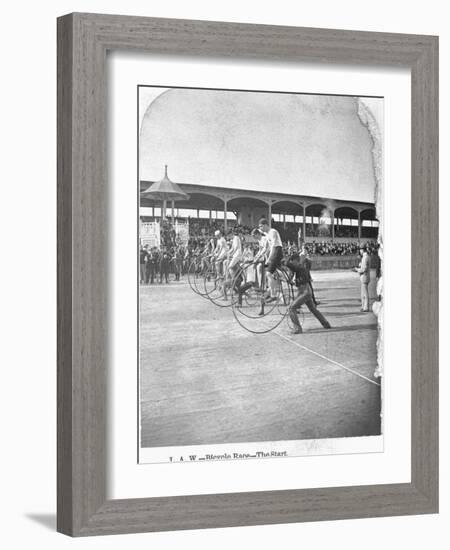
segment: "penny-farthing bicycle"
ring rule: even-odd
[[[295,297],[290,272],[284,268],[277,268],[273,274],[273,282],[271,283],[263,262],[254,262],[242,266],[232,281],[232,287],[235,292],[235,297],[231,303],[234,316],[237,321],[245,330],[257,334],[270,332],[279,326],[288,314],[290,305]]]
[[[192,290],[197,294],[207,299],[204,283],[205,276],[210,268],[210,261],[207,256],[198,256],[192,260],[188,270],[188,282]]]
[[[233,277],[222,275],[223,271],[218,269],[215,263],[205,256],[194,258],[188,271],[188,281],[193,291],[220,307],[232,307],[234,317],[245,330],[255,334],[265,334],[277,328],[285,318],[291,329],[295,328],[289,314],[289,308],[294,298],[294,285],[291,272],[287,269],[282,267],[275,271],[273,288],[270,289],[269,280],[263,262],[244,263],[238,270]],[[301,326],[304,322],[304,313],[300,307],[297,312]]]
[[[233,284],[233,279],[229,274],[226,261],[220,263],[212,262],[204,274],[204,287],[205,295],[211,302],[220,307],[230,307],[237,298],[236,290]]]

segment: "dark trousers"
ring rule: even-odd
[[[164,277],[165,282],[168,283],[169,281],[168,276],[169,278],[169,266],[167,265],[161,265],[160,268],[160,283],[162,283]]]
[[[253,282],[244,282],[244,279],[242,275],[242,271],[236,276],[240,268],[237,266],[231,270],[232,276],[232,280],[234,280],[234,289],[238,294],[238,303],[241,307],[244,293],[255,285]],[[224,290],[226,295],[227,281],[224,286]],[[231,286],[231,281],[229,281],[229,286]]]
[[[330,324],[323,315],[317,308],[314,302],[313,297],[312,289],[310,283],[302,285],[298,288],[298,295],[291,304],[289,311],[289,315],[292,321],[295,326],[300,327],[300,324],[297,313],[297,309],[304,304],[308,307],[309,311],[317,318],[324,328],[329,328]]]
[[[239,304],[242,300],[242,294],[240,290],[240,286],[242,282],[242,274],[240,274],[236,277],[237,274],[239,273],[240,267],[239,265],[235,265],[235,266],[229,269],[229,276],[224,280],[223,287],[223,291],[225,299],[227,299],[227,289],[229,288],[231,289],[234,280],[234,288],[231,290],[237,290],[239,294]]]
[[[148,284],[150,281],[152,285],[154,282],[155,277],[156,273],[156,267],[155,263],[148,262],[146,268],[146,273],[145,282]]]
[[[317,306],[318,303],[316,298],[315,295],[313,287],[311,281],[310,283],[312,298],[312,299],[315,305]]]

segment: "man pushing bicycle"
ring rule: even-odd
[[[293,254],[289,259],[285,265],[294,273],[295,281],[295,285],[297,288],[297,295],[289,307],[289,315],[294,327],[293,334],[299,334],[303,332],[298,316],[297,311],[300,306],[305,304],[310,311],[326,329],[330,329],[331,325],[324,316],[317,308],[314,302],[312,289],[310,281],[310,277],[308,271],[301,263],[300,256],[297,254]]]

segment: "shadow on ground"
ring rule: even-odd
[[[343,332],[351,331],[372,330],[376,330],[378,326],[371,324],[364,325],[359,323],[358,325],[350,325],[335,327],[330,328],[332,329],[317,328],[319,329],[309,329],[303,333],[308,334],[314,333],[315,334],[320,333]]]
[[[56,514],[45,514],[31,513],[24,516],[32,521],[41,525],[49,530],[56,531]]]

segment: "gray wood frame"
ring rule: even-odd
[[[73,536],[266,524],[412,514],[435,513],[438,509],[438,37],[166,19],[75,13],[58,18],[58,423],[58,488],[57,530]],[[412,70],[412,338],[412,482],[400,484],[120,500],[106,500],[106,378],[108,359],[107,252],[108,188],[105,138],[106,116],[106,52],[113,49],[133,49],[141,52],[204,56],[222,56],[333,63],[404,66]]]

